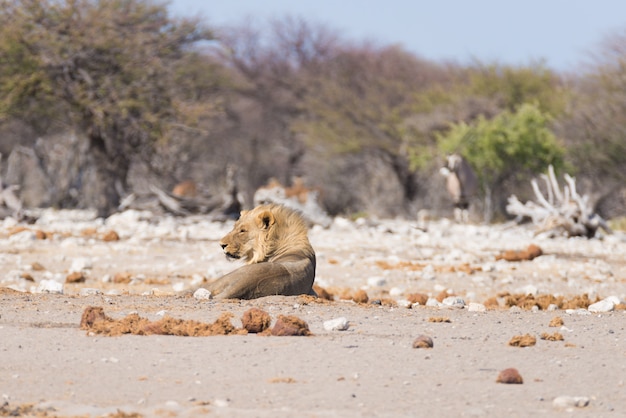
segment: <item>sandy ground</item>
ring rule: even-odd
[[[139,212],[127,212],[102,221],[88,213],[46,211],[35,225],[22,225],[6,219],[0,227],[0,400],[0,416],[214,416],[235,417],[348,416],[352,417],[405,416],[536,416],[617,417],[626,415],[626,309],[626,237],[621,233],[594,240],[536,237],[530,227],[458,225],[442,220],[423,225],[397,220],[352,222],[338,218],[330,229],[312,228],[310,236],[318,255],[317,284],[335,295],[333,301],[291,297],[272,297],[249,301],[198,300],[184,291],[239,266],[224,259],[217,241],[232,225],[209,222],[201,218],[162,218]],[[211,323],[226,312],[233,313],[232,324],[240,328],[243,313],[254,306],[268,312],[274,321],[281,315],[294,315],[307,322],[313,336],[283,337],[251,334],[201,337],[161,335],[100,336],[80,328],[81,316],[88,307],[102,307],[109,317],[120,320],[134,313],[153,322],[167,317]],[[524,249],[531,243],[540,247],[544,254],[532,260],[512,262],[497,259],[501,251]],[[511,295],[551,296],[556,306],[513,305]],[[500,370],[516,367],[524,384],[496,383]],[[326,330],[324,322],[343,317],[350,323],[347,331]],[[508,344],[515,336],[534,336],[536,344],[519,348]],[[615,301],[612,310],[587,309],[588,302]],[[412,348],[419,335],[432,337],[433,348]],[[406,302],[417,293],[430,297],[427,307]],[[348,300],[358,289],[368,293],[368,304]],[[72,272],[83,276],[77,283],[65,283]],[[51,283],[62,284],[62,293],[49,293]],[[562,318],[562,325],[550,326],[555,317]],[[114,230],[120,239],[105,240]],[[564,339],[552,341],[556,333]]]

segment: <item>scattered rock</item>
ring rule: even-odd
[[[132,277],[131,273],[125,272],[118,272],[113,276],[112,281],[113,283],[122,284],[127,284],[131,282],[132,278]]]
[[[612,300],[608,299],[604,299],[599,301],[588,306],[588,311],[593,313],[610,312],[614,310],[615,308],[615,304]]]
[[[79,293],[81,297],[82,296],[86,296],[97,295],[101,294],[101,292],[99,289],[91,288],[82,288]]]
[[[243,313],[242,320],[242,326],[250,333],[260,333],[264,331],[269,328],[271,323],[271,319],[270,315],[266,312],[260,309],[256,308],[251,308]]]
[[[69,270],[70,273],[83,271],[87,269],[92,269],[93,267],[93,261],[89,258],[77,258],[73,260]]]
[[[556,397],[553,401],[553,407],[564,409],[569,408],[582,408],[588,406],[590,401],[589,397],[581,397],[569,396],[563,395],[565,396],[560,396]]]
[[[497,383],[512,384],[523,384],[523,379],[522,377],[516,368],[508,368],[501,371],[498,376],[496,380]]]
[[[80,271],[76,271],[71,273],[66,276],[65,283],[83,283],[87,280],[86,279],[85,275]]]
[[[36,290],[36,293],[50,293],[63,294],[63,284],[54,280],[49,280],[43,279],[39,284]]]
[[[323,323],[324,329],[328,331],[344,331],[348,329],[349,327],[349,321],[344,317],[341,317],[329,320],[328,320]]]
[[[538,246],[534,244],[530,244],[525,250],[508,250],[503,252],[496,256],[496,260],[503,260],[511,262],[524,261],[529,261],[543,254],[542,249]]]
[[[413,345],[412,343],[413,348],[433,348],[434,345],[431,337],[424,335],[420,335],[414,340]]]
[[[193,293],[193,297],[198,300],[207,300],[211,299],[212,295],[210,291],[206,289],[202,288],[199,288]]]
[[[534,346],[536,343],[536,338],[533,336],[529,334],[525,334],[525,335],[514,336],[508,343],[508,345],[518,347],[525,347]]]
[[[412,293],[414,294],[410,294],[407,296],[407,300],[411,302],[413,304],[417,304],[425,306],[428,300],[428,295],[421,293]]]
[[[364,304],[368,303],[369,299],[369,297],[366,291],[361,289],[359,289],[353,294],[351,299],[356,303]]]
[[[334,296],[324,288],[320,286],[314,284],[313,289],[316,293],[318,296],[318,298],[326,300],[332,301],[334,300]]]
[[[455,308],[464,308],[465,304],[465,301],[460,297],[454,296],[450,296],[445,298],[440,302],[445,306]]]
[[[45,271],[46,269],[42,264],[38,262],[35,262],[31,264],[31,269],[34,271]]]
[[[106,242],[119,241],[120,237],[119,237],[118,233],[113,230],[109,230],[103,234],[101,239]]]
[[[485,312],[487,308],[486,307],[485,305],[479,303],[471,302],[470,302],[468,306],[468,311],[471,312]]]
[[[309,328],[307,323],[301,319],[295,316],[290,316],[280,315],[271,331],[271,335],[278,336],[306,336],[311,335]]]

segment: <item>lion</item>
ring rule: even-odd
[[[249,211],[242,211],[232,230],[220,240],[220,245],[228,258],[245,260],[248,264],[204,286],[217,299],[251,299],[273,295],[282,295],[289,296],[305,294],[317,296],[312,288],[315,276],[316,260],[315,252],[308,239],[308,228],[299,212],[277,204],[260,205]]]

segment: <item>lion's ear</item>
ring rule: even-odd
[[[271,211],[267,210],[260,213],[257,217],[257,224],[260,229],[267,229],[275,223],[275,218]]]

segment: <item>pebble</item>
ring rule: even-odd
[[[588,311],[591,312],[595,313],[602,312],[610,312],[614,310],[615,306],[614,301],[610,300],[607,298],[592,304],[588,306]]]
[[[341,317],[333,319],[325,321],[324,321],[323,325],[325,330],[330,331],[343,331],[348,330],[349,326],[349,321],[344,317]]]
[[[86,296],[97,295],[101,294],[101,291],[99,289],[93,288],[82,288],[80,291],[80,296]]]
[[[465,302],[461,297],[453,296],[449,296],[442,300],[442,304],[445,306],[456,308],[462,308],[465,306]]]
[[[92,259],[88,258],[80,257],[82,258],[77,258],[73,260],[71,266],[69,270],[69,273],[76,272],[81,272],[84,270],[93,268],[93,263]]]
[[[553,401],[553,406],[557,408],[580,408],[588,406],[590,399],[587,397],[581,397],[569,396],[563,395],[565,396],[560,396],[556,397]]]
[[[194,292],[193,297],[198,300],[208,300],[212,298],[211,293],[211,292],[206,289],[202,288],[199,288]]]
[[[486,309],[485,305],[479,303],[471,302],[468,306],[468,311],[471,312],[484,312],[487,310]]]
[[[384,278],[380,277],[369,277],[367,281],[368,286],[373,287],[381,287],[385,285],[386,284],[386,280]]]
[[[63,294],[63,288],[64,288],[63,284],[54,280],[50,280],[42,279],[34,293],[48,293]]]

